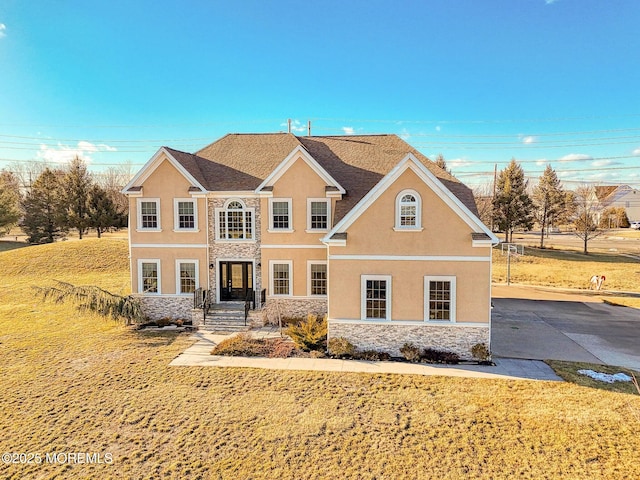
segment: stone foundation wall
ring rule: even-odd
[[[142,305],[144,315],[151,320],[157,320],[165,318],[188,320],[192,319],[193,301],[193,296],[178,297],[156,296],[138,296]]]
[[[278,324],[278,311],[283,318],[306,318],[309,313],[314,314],[321,318],[327,313],[327,299],[268,299],[265,306],[262,310],[263,318],[265,324]]]
[[[329,321],[328,330],[328,338],[344,337],[360,350],[371,350],[384,351],[393,356],[402,356],[399,349],[406,343],[411,343],[420,348],[431,348],[449,351],[457,353],[461,359],[472,359],[471,349],[475,344],[484,343],[489,347],[490,341],[490,330],[488,326],[468,327],[431,325],[422,323],[414,325],[377,324],[339,323]]]

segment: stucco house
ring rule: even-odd
[[[490,305],[491,247],[499,241],[479,219],[471,190],[396,135],[298,136],[288,133],[267,134],[229,134],[193,154],[162,146],[122,191],[130,198],[130,242],[132,291],[139,294],[148,316],[191,318],[195,288],[208,290],[215,305],[254,296],[267,317],[277,309],[281,315],[296,317],[311,312],[328,314],[329,337],[345,337],[359,348],[382,350],[397,355],[404,342],[454,351],[467,358],[472,345],[490,342],[491,309]]]
[[[629,222],[640,221],[640,191],[628,185],[620,185],[618,186],[596,186],[594,190],[598,201],[598,222],[603,211],[608,208],[615,207],[621,207],[625,209]]]

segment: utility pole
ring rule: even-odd
[[[494,223],[493,206],[493,202],[495,198],[496,194],[497,173],[497,162],[494,166],[494,175],[493,188],[493,192],[491,204],[491,230],[493,233],[494,229]]]
[[[308,120],[308,136],[311,136],[311,120]]]

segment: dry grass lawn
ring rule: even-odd
[[[603,292],[599,295],[603,300],[611,303],[640,308],[640,298],[612,294],[606,291],[640,292],[640,265],[636,259],[622,255],[610,253],[591,253],[586,256],[579,252],[532,248],[526,246],[525,255],[512,258],[511,269],[511,283],[567,288],[588,289],[590,276],[597,274],[606,276],[606,281],[603,286]],[[505,283],[507,279],[507,259],[497,247],[493,251],[493,282]]]
[[[0,252],[0,370],[3,387],[0,394],[0,452],[84,452],[113,454],[112,465],[0,464],[0,479],[41,479],[275,478],[279,479],[378,478],[504,479],[509,478],[640,478],[640,436],[640,397],[560,383],[382,375],[319,373],[185,367],[168,367],[168,363],[191,343],[187,334],[152,334],[132,331],[115,323],[75,311],[70,305],[42,304],[29,287],[58,279],[80,284],[96,284],[118,293],[126,293],[128,261],[126,241],[92,239]]]

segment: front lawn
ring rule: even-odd
[[[53,278],[77,284],[97,284],[115,293],[127,293],[128,252],[126,241],[86,239],[0,253],[0,370],[3,386],[0,397],[0,451],[33,453],[62,452],[112,453],[111,464],[0,464],[0,478],[177,478],[276,478],[280,479],[381,478],[503,479],[508,478],[639,478],[640,424],[640,396],[596,390],[567,383],[522,381],[478,380],[462,378],[224,369],[204,367],[168,367],[170,361],[192,343],[188,334],[138,332],[89,314],[80,314],[70,305],[43,304],[31,291],[31,285],[47,285]]]

